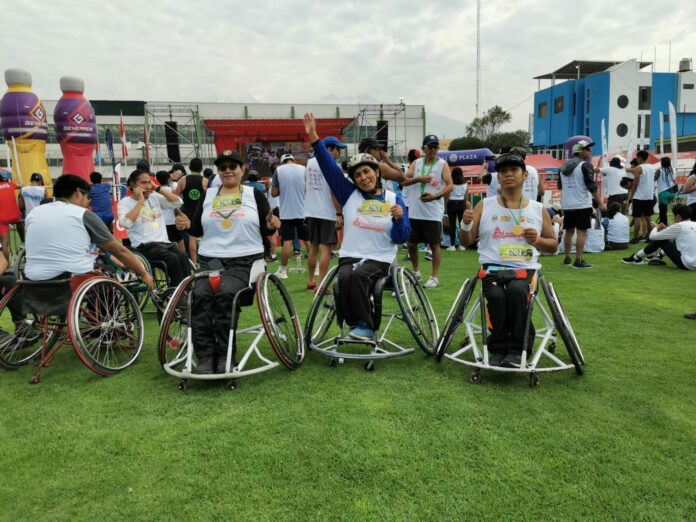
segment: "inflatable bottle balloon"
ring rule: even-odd
[[[57,139],[60,145],[63,157],[63,174],[73,174],[82,177],[89,182],[89,175],[94,169],[93,156],[97,139],[97,132],[95,114],[90,102],[84,97],[84,80],[75,77],[65,76],[60,79],[60,88],[63,93],[54,110],[54,120]]]
[[[49,169],[46,159],[46,141],[48,133],[48,129],[45,109],[41,101],[31,90],[32,82],[31,73],[21,69],[6,69],[4,75],[8,89],[0,101],[0,122],[7,145],[10,149],[12,157],[12,179],[18,185],[30,185],[31,174],[37,172],[43,176],[45,186],[51,186],[51,178]]]

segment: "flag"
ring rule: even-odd
[[[115,162],[113,144],[113,137],[110,129],[107,128],[105,134],[105,142],[107,149],[108,154],[109,154],[112,166],[113,167],[115,166]]]
[[[664,116],[662,112],[660,110],[659,115],[659,123],[660,121],[659,129],[659,133],[660,145],[659,152],[660,156],[664,155]]]
[[[672,165],[676,170],[677,164],[677,154],[678,150],[677,141],[677,132],[676,111],[674,105],[669,101],[669,115],[670,137],[671,147]]]
[[[145,151],[145,159],[149,162],[150,159],[149,154],[148,138],[147,131],[147,127],[146,124],[143,128],[144,149]]]
[[[102,159],[100,151],[100,146],[98,140],[95,144],[95,163],[101,167]]]
[[[120,120],[120,124],[119,131],[121,143],[122,151],[122,157],[125,164],[125,159],[127,158],[128,154],[126,143],[126,139],[125,130],[122,113],[121,111]]]
[[[602,166],[606,168],[609,164],[608,155],[608,147],[606,129],[606,123],[603,118],[601,121],[601,158]],[[600,191],[600,199],[604,200],[603,199],[604,192],[604,188],[601,183],[601,174],[598,174],[599,183]]]
[[[639,146],[639,150],[644,150],[645,146],[646,130],[646,117],[645,113],[640,113],[640,129]]]

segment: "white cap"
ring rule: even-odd
[[[280,159],[281,163],[283,163],[288,160],[293,160],[294,162],[294,157],[290,154],[289,153],[287,154],[282,155]]]

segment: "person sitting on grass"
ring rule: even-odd
[[[473,210],[468,202],[460,232],[461,244],[470,245],[479,237],[479,261],[485,274],[482,283],[491,325],[491,332],[488,338],[489,364],[493,366],[520,367],[526,324],[527,310],[529,305],[528,292],[530,282],[535,273],[541,266],[538,261],[539,251],[555,252],[558,247],[550,216],[541,203],[529,199],[523,195],[523,185],[527,175],[524,160],[517,154],[507,153],[498,157],[496,163],[499,191],[499,195],[483,199]],[[534,328],[530,327],[528,349],[533,345]]]
[[[623,205],[617,202],[613,202],[608,205],[607,217],[603,219],[603,224],[606,234],[606,243],[605,250],[616,250],[627,249],[630,238],[630,228],[628,219],[623,213]]]
[[[696,222],[691,221],[690,209],[685,205],[675,205],[673,209],[675,224],[668,227],[661,223],[650,232],[648,245],[634,254],[621,260],[626,264],[642,264],[645,258],[661,249],[678,268],[686,270],[696,270]],[[658,255],[656,259],[651,259],[647,264],[654,265],[666,265]]]
[[[350,160],[349,169],[350,180],[345,177],[341,169],[318,136],[314,116],[310,113],[304,115],[304,125],[322,173],[334,196],[343,209],[344,221],[344,238],[339,254],[338,280],[339,292],[339,307],[349,328],[348,336],[358,340],[373,340],[375,335],[370,309],[370,294],[376,281],[386,275],[397,254],[397,245],[402,244],[408,239],[411,232],[408,215],[401,197],[382,187],[378,160],[369,154],[359,153]]]

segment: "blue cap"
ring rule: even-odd
[[[322,141],[325,147],[334,147],[342,149],[346,149],[346,145],[344,144],[334,136],[329,136],[325,138]]]
[[[433,144],[438,144],[439,146],[439,140],[437,136],[433,135],[428,135],[424,137],[422,144],[423,147]]]

